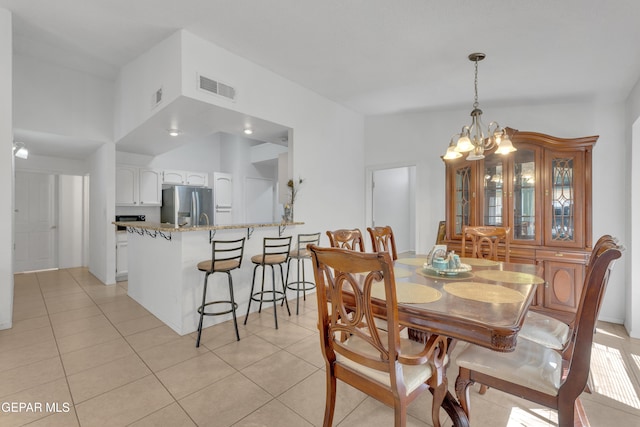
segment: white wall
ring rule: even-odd
[[[627,173],[625,177],[627,200],[626,208],[629,213],[626,225],[629,240],[626,253],[623,255],[627,260],[626,280],[627,284],[626,304],[627,312],[625,325],[631,336],[640,338],[640,296],[640,256],[640,228],[637,224],[637,219],[640,214],[640,168],[631,166],[640,164],[640,125],[640,79],[631,92],[626,104],[626,134],[627,150],[625,150]]]
[[[624,245],[629,236],[626,224],[628,213],[625,209],[628,195],[624,185],[627,173],[625,162],[624,106],[620,104],[598,104],[591,101],[561,104],[493,106],[489,108],[482,106],[485,122],[496,120],[501,124],[525,131],[534,131],[567,138],[600,134],[599,139],[594,149],[593,174],[593,230],[595,239],[602,234],[608,233],[618,237]],[[425,253],[435,240],[438,221],[445,218],[445,168],[440,156],[444,153],[452,135],[469,122],[470,107],[456,110],[434,112],[426,111],[368,117],[365,122],[365,162],[367,167],[388,166],[416,162],[416,188],[421,189],[416,193],[417,241],[417,251]],[[602,320],[623,323],[625,318],[625,296],[627,292],[624,273],[627,260],[625,255],[617,264],[611,278],[600,316]]]
[[[4,9],[0,9],[0,192],[4,197],[4,202],[0,208],[0,330],[10,328],[12,324],[14,283],[13,276],[13,210],[14,206],[13,187],[13,168],[12,93],[12,16],[10,12]]]
[[[90,194],[89,209],[90,213],[89,240],[90,249],[89,254],[89,271],[105,284],[115,284],[115,236],[113,223],[115,215],[115,143],[106,143],[89,158],[90,168]]]
[[[237,111],[292,128],[289,151],[293,177],[305,178],[305,182],[299,194],[295,209],[296,219],[307,223],[304,227],[296,227],[296,232],[324,231],[345,226],[364,227],[364,173],[363,150],[364,123],[361,115],[345,108],[242,58],[185,31],[180,31],[155,48],[167,50],[143,55],[123,70],[117,85],[120,121],[136,118],[136,123],[130,122],[126,128],[130,129],[142,123],[149,109],[139,99],[122,102],[124,91],[128,97],[148,98],[149,94],[142,90],[140,78],[163,83],[167,87],[173,88],[172,78],[179,73],[182,80],[182,95]],[[235,102],[197,90],[196,78],[199,73],[232,85],[238,90],[238,96]],[[182,69],[180,73],[163,70],[161,60],[182,56]],[[180,42],[180,53],[175,50],[175,41]],[[123,135],[123,130],[116,130],[117,135]]]

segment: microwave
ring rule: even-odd
[[[115,221],[118,222],[133,222],[144,221],[146,220],[145,215],[116,215],[115,217]],[[117,226],[117,230],[119,231],[126,230],[126,227],[122,226]]]

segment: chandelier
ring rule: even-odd
[[[466,160],[479,160],[484,158],[484,152],[497,147],[495,152],[499,154],[506,154],[516,151],[505,129],[501,128],[497,122],[491,122],[485,131],[484,125],[481,120],[482,112],[478,107],[478,62],[484,59],[486,55],[483,53],[473,53],[468,56],[469,60],[475,63],[475,95],[473,109],[471,113],[472,121],[471,125],[465,125],[460,133],[456,134],[451,138],[448,149],[443,157],[445,160],[458,158],[462,157],[462,153],[469,153]]]

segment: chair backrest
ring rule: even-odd
[[[297,245],[291,253],[294,254],[298,257],[302,257],[309,256],[308,253],[307,246],[310,244],[315,245],[319,245],[320,237],[321,233],[319,231],[318,233],[304,234],[298,234],[297,239]]]
[[[396,377],[396,363],[400,347],[398,314],[393,264],[388,252],[363,253],[345,249],[310,246],[317,289],[319,326],[325,359],[333,364],[338,354],[359,364],[391,374],[392,384],[403,379],[401,374]],[[383,287],[386,298],[388,333],[382,333],[375,325],[371,302],[371,290],[379,281]],[[344,336],[349,337],[346,344]]]
[[[602,300],[604,296],[610,274],[616,259],[621,257],[622,248],[616,244],[614,239],[609,238],[602,241],[592,252],[592,261],[586,275],[581,297],[576,313],[575,322],[569,346],[570,358],[566,377],[560,388],[560,392],[577,393],[576,397],[583,390],[587,382],[590,366],[590,359],[594,332]]]
[[[367,230],[370,236],[372,244],[373,252],[382,252],[384,251],[389,253],[394,261],[398,259],[396,247],[395,239],[391,226],[385,226],[383,227],[373,227],[375,228],[368,227]]]
[[[263,240],[263,255],[262,262],[282,262],[286,263],[288,261],[290,250],[292,237],[290,235],[285,237],[265,237]]]
[[[365,252],[364,240],[362,234],[359,229],[341,229],[333,231],[327,231],[331,247],[347,249],[356,251]]]
[[[465,257],[466,249],[466,243],[467,239],[471,239],[472,251],[471,257],[476,258],[483,258],[498,261],[498,247],[501,241],[504,243],[505,253],[504,261],[508,262],[510,253],[510,227],[480,226],[464,226],[462,234],[462,247],[461,256]]]
[[[225,267],[240,268],[243,257],[244,250],[245,238],[234,240],[214,240],[211,242],[212,252],[212,256],[211,271],[225,269]]]

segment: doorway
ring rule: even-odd
[[[416,169],[414,165],[394,168],[376,169],[372,170],[371,185],[371,193],[372,211],[371,222],[373,226],[392,226],[398,252],[415,251],[416,240],[415,235],[415,185]]]
[[[21,171],[15,171],[15,187],[14,238],[15,242],[14,273],[20,272],[85,266],[87,262],[88,235],[87,231],[88,205],[88,177]]]

